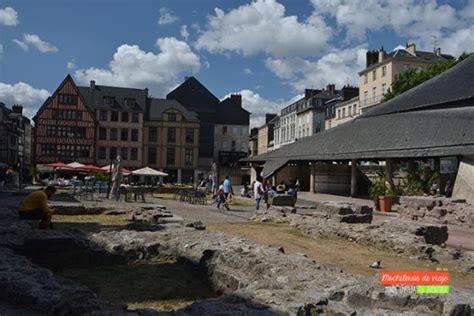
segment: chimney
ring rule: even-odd
[[[437,47],[439,48],[435,48],[434,50],[434,54],[439,57],[441,56],[441,48]]]
[[[321,91],[322,90],[314,89],[305,89],[305,100],[307,100],[316,95],[320,93]]]
[[[90,83],[90,88],[91,90],[95,90],[96,84],[95,80],[91,80]]]
[[[327,90],[330,92],[335,93],[335,84],[328,84],[327,86]]]
[[[242,105],[242,96],[239,94],[231,94],[231,96],[230,97],[233,102],[241,107]]]
[[[372,65],[377,64],[379,61],[379,54],[377,51],[373,51],[369,50],[366,54],[366,66],[367,68],[371,66]]]
[[[17,105],[13,105],[12,108],[12,112],[18,114],[22,114],[23,108],[23,106],[21,105],[15,104]]]
[[[360,88],[347,85],[348,86],[344,86],[341,90],[341,97],[342,97],[344,101],[355,97],[359,95],[359,89]]]
[[[406,51],[412,55],[414,56],[416,55],[415,50],[416,52],[416,47],[415,43],[411,43],[406,45]]]
[[[378,62],[382,62],[384,58],[385,54],[385,52],[383,46],[382,46],[380,50],[378,52]]]
[[[265,115],[265,124],[266,124],[271,121],[271,120],[277,116],[277,114],[267,113]]]

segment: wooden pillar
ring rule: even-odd
[[[386,160],[386,166],[385,171],[386,183],[388,183],[388,188],[389,190],[393,190],[394,189],[393,174],[393,159],[390,159],[390,158]]]
[[[407,169],[408,173],[411,173],[415,171],[416,167],[415,160],[411,159],[409,159],[408,162],[408,167]]]
[[[310,173],[310,191],[311,193],[315,193],[315,162],[311,162]]]
[[[351,180],[350,195],[351,197],[355,197],[357,194],[357,160],[353,159],[351,162]]]

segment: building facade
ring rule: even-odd
[[[255,156],[259,154],[258,151],[258,128],[252,128],[250,132],[249,140],[248,155],[249,156]]]
[[[335,127],[343,123],[345,123],[359,116],[361,112],[359,104],[359,98],[358,96],[348,100],[336,103],[331,109],[333,109],[330,116],[328,116],[325,122],[326,127],[324,128],[329,129]]]
[[[257,133],[258,141],[258,154],[263,154],[268,152],[272,150],[274,138],[274,127],[275,123],[278,119],[278,114],[271,114],[267,113],[265,116],[265,124],[258,128],[258,135]]]
[[[106,86],[98,85],[92,80],[89,87],[79,87],[79,90],[94,114],[95,119],[98,124],[96,132],[96,163],[101,166],[110,164],[120,154],[123,166],[127,168],[137,168],[142,166],[143,140],[143,126],[144,116],[148,94],[148,89],[138,89]]]
[[[369,51],[366,54],[366,69],[359,72],[360,106],[362,113],[381,103],[383,97],[391,87],[396,75],[411,68],[422,69],[431,64],[441,61],[452,59],[451,55],[442,54],[439,48],[433,52],[419,51],[416,50],[416,45],[414,43],[406,45],[405,49],[397,49],[392,52],[386,53],[382,46],[381,50]]]
[[[35,136],[34,149],[35,163],[43,164],[61,161],[62,162],[68,162],[77,161],[84,164],[92,164],[96,162],[96,139],[95,128],[97,123],[94,116],[94,112],[90,109],[70,75],[67,75],[55,92],[44,103],[40,108],[34,118],[35,126]]]
[[[153,168],[162,170],[170,175],[164,180],[169,182],[186,183],[193,183],[198,177],[197,171],[198,167],[199,151],[199,122],[196,113],[189,111],[175,100],[159,99],[153,99],[148,100],[144,125],[143,164]]]
[[[7,108],[4,103],[0,103],[0,162],[17,167],[28,167],[31,163],[31,153],[32,147],[31,140],[32,128],[30,120],[22,114],[24,108],[20,105],[13,105],[11,109]]]

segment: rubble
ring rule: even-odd
[[[399,218],[415,221],[421,221],[440,224],[445,224],[456,225],[469,228],[474,228],[474,205],[469,204],[464,200],[441,197],[409,196],[402,196],[400,199],[400,207],[398,213]]]

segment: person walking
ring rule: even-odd
[[[217,209],[220,209],[221,205],[223,205],[225,202],[223,181],[222,181],[220,185],[219,186],[217,193]]]
[[[260,202],[264,194],[264,189],[262,183],[260,182],[260,178],[256,178],[258,179],[255,181],[253,189],[255,202],[255,206],[256,210],[259,210]]]
[[[226,175],[223,184],[223,189],[225,201],[223,205],[228,210],[230,210],[230,204],[234,193],[233,192],[232,184],[230,180],[228,175]]]

